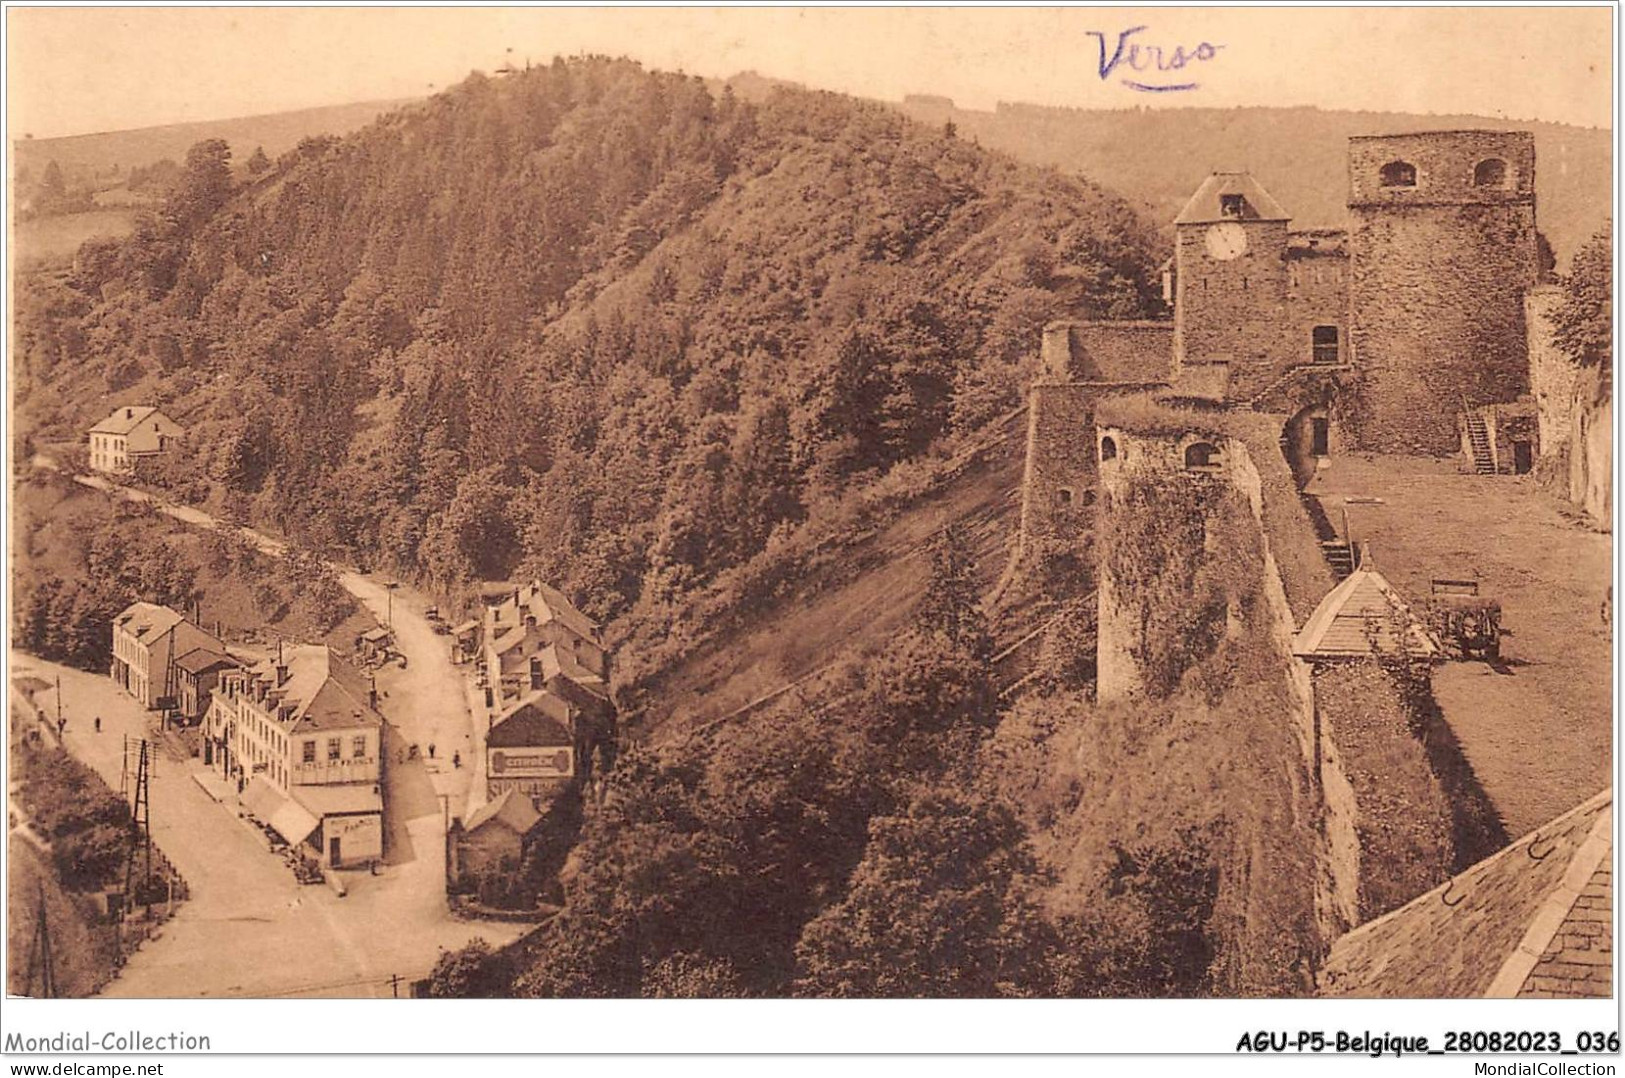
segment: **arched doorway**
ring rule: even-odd
[[[1281,441],[1283,452],[1299,489],[1305,487],[1318,469],[1322,460],[1330,456],[1333,432],[1327,406],[1323,404],[1313,404],[1302,408],[1288,419],[1283,429]]]

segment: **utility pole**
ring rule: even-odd
[[[139,851],[143,862],[143,886],[150,885],[151,873],[150,799],[149,782],[149,745],[145,739],[137,739],[138,754],[131,808],[132,825],[125,863],[124,907],[127,911],[132,903],[135,862]],[[126,757],[128,761],[128,738]]]
[[[56,998],[57,994],[46,909],[46,898],[43,877],[38,879],[38,904],[36,929],[29,960],[29,988],[33,987],[33,972],[37,961],[40,967],[40,994],[36,998]]]

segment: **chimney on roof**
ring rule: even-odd
[[[276,673],[276,684],[278,687],[283,686],[287,682],[289,675],[289,669],[287,665],[279,662],[275,669]]]
[[[126,408],[125,413],[125,418],[129,419],[133,418],[133,408]]]
[[[376,683],[376,674],[370,676],[368,700],[368,707],[376,709],[378,697]]]

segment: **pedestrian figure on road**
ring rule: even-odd
[[[435,756],[435,747],[434,743],[428,743],[428,754],[430,759],[433,759]]]
[[[99,734],[101,730],[101,720],[99,716],[94,717],[94,732]]]
[[[64,734],[67,721],[65,717],[59,717],[57,723],[59,738],[60,739]]]
[[[460,769],[460,752],[454,752],[453,759],[454,769]]]

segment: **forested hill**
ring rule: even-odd
[[[73,439],[116,402],[159,402],[191,430],[188,453],[159,481],[328,549],[347,550],[453,590],[462,580],[533,572],[560,582],[599,617],[678,600],[832,499],[1015,404],[1040,324],[1059,314],[1142,317],[1155,305],[1156,231],[1120,199],[1082,180],[1019,164],[878,106],[828,94],[783,90],[756,104],[624,61],[587,58],[466,83],[343,138],[307,139],[246,188],[235,187],[224,144],[199,144],[165,210],[125,240],[87,244],[70,273],[34,276],[20,287],[19,430],[35,440]]]
[[[952,121],[959,134],[1027,162],[1077,171],[1129,196],[1159,227],[1167,226],[1203,179],[1214,170],[1250,170],[1293,216],[1295,227],[1346,227],[1347,141],[1350,135],[1473,128],[1532,130],[1537,152],[1536,187],[1540,228],[1552,243],[1562,266],[1607,217],[1612,203],[1612,133],[1608,130],[1484,117],[1288,108],[1172,108],[1093,110],[1001,103],[994,112],[958,109],[946,98],[915,96],[898,106],[905,115],[938,126]]]

